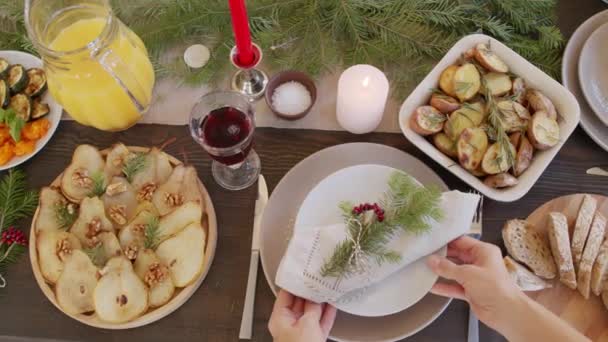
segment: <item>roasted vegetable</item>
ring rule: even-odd
[[[525,82],[521,77],[517,77],[512,80],[512,94],[511,98],[515,101],[521,104],[525,103],[526,91],[526,87]]]
[[[28,81],[27,85],[24,91],[25,94],[31,97],[36,97],[42,95],[46,91],[47,87],[47,81],[45,73],[42,69],[36,68],[32,68],[27,71]]]
[[[483,67],[493,72],[504,73],[508,73],[509,69],[505,62],[501,59],[485,44],[478,44],[475,49],[474,57]]]
[[[421,135],[430,135],[439,132],[443,129],[444,123],[446,121],[447,117],[432,106],[422,106],[417,108],[411,116],[410,121],[410,125],[412,129],[416,132]]]
[[[460,108],[460,103],[455,98],[442,94],[438,94],[436,93],[431,96],[430,105],[438,110],[443,113],[447,114],[452,112]]]
[[[551,118],[555,120],[557,119],[557,112],[554,105],[551,100],[538,90],[534,89],[529,89],[526,94],[526,99],[529,105],[534,111],[534,112],[543,111]]]
[[[31,118],[33,120],[41,118],[49,114],[50,110],[50,109],[48,105],[49,104],[41,103],[39,99],[35,99],[34,101],[33,99]]]
[[[459,111],[455,111],[450,116],[446,122],[444,126],[444,131],[447,136],[453,141],[457,141],[461,134],[464,129],[468,128],[472,128],[476,126],[474,121],[468,116],[463,114]]]
[[[466,169],[472,171],[477,169],[482,161],[488,145],[488,139],[484,130],[480,128],[466,128],[462,133],[457,143],[457,147],[458,159],[461,165]]]
[[[508,173],[502,173],[488,176],[484,179],[484,184],[490,187],[495,188],[501,188],[513,186],[518,184],[518,179],[510,174]]]
[[[1,79],[0,80],[0,106],[1,108],[5,108],[9,105],[10,101],[10,90],[5,80]]]
[[[8,71],[8,84],[12,93],[15,94],[20,92],[27,86],[28,82],[28,76],[25,70],[22,65],[17,64],[10,67]]]
[[[497,96],[501,96],[510,92],[512,88],[512,84],[511,80],[507,74],[502,73],[490,72],[490,73],[483,75],[482,89],[488,88],[492,95]]]
[[[481,166],[483,171],[491,175],[500,173],[508,171],[511,166],[509,161],[510,159],[505,150],[499,143],[495,143],[489,147],[483,158]],[[515,153],[515,148],[509,143],[508,143],[511,155],[514,159]]]
[[[439,83],[439,87],[448,95],[453,97],[457,96],[454,90],[454,75],[456,71],[459,67],[455,65],[451,65],[443,71],[440,77]]]
[[[0,78],[5,78],[8,76],[8,72],[10,65],[8,61],[6,59],[0,58]]]
[[[515,164],[513,168],[513,175],[517,177],[521,175],[530,165],[533,157],[534,149],[526,136],[522,135],[520,141],[519,145],[513,145],[517,147],[517,152],[515,160]]]
[[[528,122],[531,118],[530,114],[527,109],[517,102],[510,100],[504,100],[497,103],[497,106],[501,114],[501,120],[504,130],[508,133],[510,133],[527,130]]]
[[[538,111],[533,116],[529,124],[527,131],[528,138],[534,147],[540,150],[545,150],[558,144],[560,136],[560,128],[556,120],[551,117],[546,111]]]
[[[481,83],[480,75],[477,69],[474,65],[470,63],[466,63],[459,67],[454,74],[453,78],[453,82],[454,91],[459,100],[463,102],[468,100],[475,96],[480,89]]]
[[[445,133],[440,132],[433,136],[433,142],[436,147],[443,153],[449,157],[456,158],[458,155],[456,147],[456,143],[449,138]]]
[[[23,94],[16,94],[11,98],[9,106],[14,111],[17,116],[21,118],[25,121],[29,121],[31,117],[32,109],[32,101],[27,95]]]

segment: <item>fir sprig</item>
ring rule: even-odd
[[[36,208],[38,203],[38,192],[27,190],[26,185],[25,173],[20,170],[12,169],[0,181],[0,232],[6,227],[11,226],[20,219],[31,215]]]
[[[103,172],[99,171],[92,174],[91,177],[93,184],[92,188],[89,194],[89,197],[101,196],[105,193],[106,187],[107,186],[105,176]]]
[[[511,147],[510,139],[505,130],[503,124],[504,117],[497,104],[495,99],[486,83],[485,79],[482,78],[482,83],[484,86],[485,91],[484,95],[486,99],[486,107],[488,114],[488,119],[489,127],[487,128],[488,136],[493,138],[499,146],[500,154],[496,159],[496,163],[501,164],[502,162],[502,158],[506,158],[506,161],[509,168],[515,165],[515,156]]]
[[[152,216],[148,220],[144,232],[144,247],[147,249],[156,249],[156,248],[160,242],[159,221],[158,217]]]
[[[138,173],[142,171],[146,166],[147,158],[146,159],[147,154],[142,152],[138,152],[140,153],[135,153],[130,156],[126,161],[123,167],[122,171],[125,176],[129,182],[132,182],[134,176]]]
[[[354,204],[345,201],[339,205],[350,237],[339,243],[329,259],[325,261],[320,270],[320,274],[324,277],[348,277],[359,269],[352,256],[356,247],[354,242],[358,239],[361,251],[366,259],[371,259],[379,266],[385,263],[395,263],[401,260],[401,252],[389,250],[385,247],[398,232],[421,234],[430,230],[433,221],[442,220],[443,214],[439,206],[441,191],[437,186],[422,187],[410,176],[400,172],[395,172],[390,176],[388,184],[389,190],[384,194],[380,203],[386,214],[384,221],[370,219],[364,215],[357,215],[353,213]]]
[[[107,258],[106,257],[104,248],[103,243],[99,243],[95,246],[90,248],[83,249],[83,251],[91,260],[91,261],[95,266],[100,267],[104,266],[105,263]]]
[[[63,203],[59,202],[55,204],[54,212],[55,210],[55,217],[59,227],[65,230],[69,229],[78,217],[78,213],[76,209],[74,204],[68,203]]]

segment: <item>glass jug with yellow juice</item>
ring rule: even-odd
[[[135,124],[147,110],[151,101],[154,82],[154,72],[145,47],[140,38],[114,16],[107,0],[27,0],[25,11],[28,33],[36,48],[42,57],[50,91],[53,96],[75,120],[85,125],[108,131],[118,131],[126,129]]]

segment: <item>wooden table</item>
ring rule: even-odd
[[[209,275],[195,295],[181,308],[168,317],[146,327],[125,331],[105,331],[91,328],[74,321],[62,314],[45,298],[34,280],[28,259],[25,255],[18,265],[11,266],[8,273],[8,287],[0,291],[0,340],[13,341],[49,340],[124,341],[196,341],[221,342],[237,340],[248,272],[253,215],[256,192],[255,187],[239,192],[228,192],[215,184],[210,174],[210,160],[198,145],[193,142],[185,127],[150,125],[138,125],[123,133],[105,133],[70,122],[62,122],[58,132],[43,152],[24,165],[31,186],[40,187],[49,184],[66,166],[75,147],[79,144],[87,143],[106,148],[118,140],[130,145],[159,145],[173,137],[178,139],[165,150],[181,159],[186,155],[188,161],[196,166],[213,199],[218,214],[219,236],[217,253]],[[528,195],[515,203],[505,204],[487,200],[484,210],[484,240],[501,245],[500,230],[505,220],[516,217],[525,217],[538,206],[554,197],[577,192],[608,193],[608,178],[589,176],[584,173],[589,166],[608,165],[608,152],[602,151],[579,127]],[[256,149],[262,159],[263,171],[271,191],[286,172],[302,159],[324,148],[341,143],[364,141],[389,145],[414,155],[433,168],[451,188],[469,190],[466,185],[425,156],[400,134],[374,134],[357,136],[342,132],[328,132],[301,130],[258,129],[256,133]],[[454,301],[436,321],[409,340],[414,341],[466,341],[468,309],[465,303]],[[267,324],[274,299],[261,271],[257,286],[254,328],[254,341],[270,341]],[[583,6],[580,1],[563,1],[560,5],[560,26],[568,36],[585,18],[606,7],[598,0],[587,0]],[[503,337],[482,325],[480,333],[480,341],[502,341]],[[22,227],[29,227],[29,222],[24,222]]]

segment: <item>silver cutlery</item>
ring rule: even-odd
[[[475,214],[471,225],[471,229],[468,234],[470,236],[479,240],[482,234],[482,228],[483,218],[482,214],[483,210],[483,195],[476,191],[471,192],[478,195],[481,197]],[[467,341],[470,342],[479,342],[479,323],[477,318],[471,308],[469,308],[468,334]]]
[[[261,220],[264,209],[268,201],[268,191],[266,182],[262,174],[260,175],[258,181],[258,193],[255,205],[255,209],[252,239],[252,244],[250,265],[245,299],[242,318],[239,335],[239,339],[252,339],[252,328],[254,308],[258,266],[259,261],[260,229]]]
[[[590,175],[604,176],[608,176],[608,171],[599,167],[594,167],[587,170],[586,173]]]

